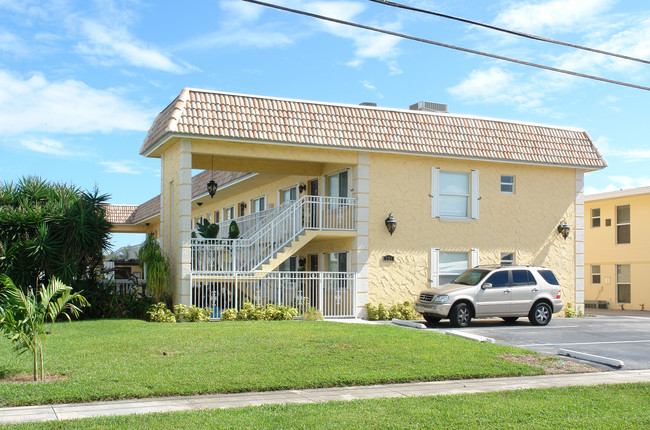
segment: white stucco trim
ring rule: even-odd
[[[178,259],[177,302],[189,306],[191,303],[191,223],[192,219],[191,215],[192,189],[191,177],[192,169],[192,145],[190,139],[183,139],[179,142],[180,146],[179,175],[178,194],[178,209],[179,215],[177,235],[180,246]]]
[[[352,270],[356,275],[356,317],[365,317],[365,306],[368,301],[369,294],[368,269],[369,245],[369,226],[370,210],[369,206],[370,164],[370,157],[368,152],[359,152],[358,165],[353,169],[355,173],[353,180],[354,186],[354,196],[357,200],[357,234],[354,241],[354,248],[351,254],[351,266]]]
[[[575,289],[574,298],[575,310],[584,312],[585,261],[584,254],[584,228],[585,224],[584,220],[585,216],[584,211],[584,171],[576,168],[575,183],[575,215],[574,230],[575,252],[575,284]]]

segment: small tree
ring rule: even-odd
[[[76,318],[81,310],[75,303],[82,307],[88,305],[86,299],[78,293],[72,293],[72,288],[64,284],[56,278],[52,278],[46,288],[43,284],[36,293],[30,289],[26,295],[22,289],[16,286],[8,276],[3,273],[0,277],[0,321],[0,331],[14,343],[14,349],[20,354],[29,351],[33,354],[33,375],[34,381],[43,380],[44,368],[44,349],[46,341],[45,323],[49,320],[53,322],[62,314],[70,321],[70,317],[65,311],[71,311]]]
[[[163,301],[166,292],[170,275],[170,265],[169,260],[164,254],[158,242],[152,234],[148,234],[138,253],[138,259],[140,264],[144,264],[147,288],[153,295],[156,301]]]

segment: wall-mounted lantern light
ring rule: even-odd
[[[211,199],[213,198],[217,190],[218,184],[214,180],[214,165],[213,160],[214,162],[214,157],[213,155],[211,159],[212,163],[212,168],[211,172],[212,176],[211,180],[208,182],[207,187],[208,194],[210,195]]]
[[[567,225],[566,220],[562,220],[560,224],[559,224],[557,228],[558,232],[562,235],[565,240],[566,240],[568,236],[570,231],[570,227]]]
[[[396,229],[397,225],[397,221],[393,218],[393,214],[392,211],[386,219],[385,222],[387,229],[391,236],[393,236],[392,235]]]
[[[303,193],[307,188],[307,185],[305,183],[301,183],[298,188],[299,192],[299,193]]]

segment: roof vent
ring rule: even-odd
[[[446,104],[429,102],[425,101],[420,101],[412,105],[408,108],[411,110],[425,111],[434,112],[439,112],[448,113],[448,105]]]
[[[364,102],[360,103],[360,106],[366,106],[373,107],[377,107],[377,103],[373,102]]]

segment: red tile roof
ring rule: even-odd
[[[170,134],[208,136],[326,147],[336,147],[376,151],[389,151],[541,164],[572,166],[596,170],[607,166],[606,162],[585,130],[453,114],[326,103],[236,94],[186,88],[155,120],[139,152],[144,155]]]
[[[138,207],[139,206],[133,205],[110,204],[105,206],[106,212],[106,219],[113,224],[123,224],[127,223],[127,220],[131,217]]]

